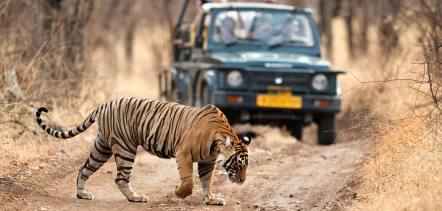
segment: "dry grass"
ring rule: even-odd
[[[167,63],[167,52],[162,52],[163,61],[156,61],[151,48],[166,44],[167,40],[145,39],[145,34],[154,34],[159,36],[164,30],[160,28],[144,28],[138,30],[135,38],[132,69],[127,71],[127,64],[125,59],[123,42],[117,41],[113,48],[104,48],[90,49],[89,53],[90,57],[89,69],[85,78],[82,83],[83,90],[78,97],[62,96],[66,98],[62,101],[49,95],[45,97],[45,92],[39,92],[27,87],[35,84],[25,81],[20,81],[24,86],[26,95],[29,96],[37,94],[36,99],[20,101],[12,104],[0,104],[0,176],[10,174],[20,170],[36,161],[43,162],[60,151],[70,152],[81,151],[87,152],[90,144],[87,140],[93,139],[96,128],[91,128],[83,135],[64,141],[49,137],[35,124],[34,115],[35,109],[39,106],[48,106],[50,110],[49,115],[43,117],[50,123],[64,129],[69,129],[80,122],[98,105],[112,99],[127,96],[138,96],[156,99],[158,94],[156,79],[156,70]],[[29,69],[33,72],[37,65]],[[25,73],[24,75],[32,78]]]
[[[393,123],[401,120],[421,115],[428,112],[428,108],[421,105],[432,101],[425,93],[428,91],[428,85],[416,82],[423,79],[422,72],[422,66],[415,63],[421,54],[421,50],[419,46],[409,44],[418,42],[415,29],[410,29],[402,33],[400,39],[401,46],[406,46],[400,50],[396,50],[393,55],[387,55],[383,54],[384,49],[376,44],[377,40],[376,30],[373,26],[368,29],[369,39],[371,44],[368,48],[368,54],[362,57],[351,59],[348,53],[348,46],[342,40],[348,39],[345,30],[345,23],[343,19],[338,18],[333,21],[333,32],[336,45],[333,51],[333,64],[335,69],[341,69],[346,71],[346,74],[339,76],[342,87],[342,111],[338,117],[338,142],[355,141],[359,140],[366,141],[373,141],[377,140],[379,131]]]
[[[371,159],[362,167],[361,172],[364,181],[358,190],[359,194],[362,198],[362,202],[356,204],[353,208],[357,210],[442,210],[442,138],[440,137],[441,125],[434,123],[428,125],[420,119],[416,118],[402,121],[387,128],[383,131],[384,135],[379,139],[374,149]]]
[[[335,46],[333,62],[337,69],[342,69],[346,71],[345,75],[340,76],[342,84],[343,108],[343,114],[355,114],[363,111],[365,117],[369,116],[382,121],[388,121],[406,118],[415,114],[415,107],[430,100],[422,93],[427,91],[428,87],[424,84],[417,82],[423,79],[423,72],[422,65],[416,63],[422,55],[421,48],[415,45],[410,45],[410,43],[418,43],[418,38],[414,29],[402,32],[400,42],[403,50],[396,50],[393,55],[387,55],[383,54],[384,49],[380,46],[373,44],[369,46],[369,51],[366,56],[355,59],[349,58],[347,46],[339,41],[348,39],[342,32],[345,27],[343,20],[338,19],[333,22],[335,29],[335,43],[339,43],[341,46]],[[377,43],[377,37],[375,33],[375,28],[371,27],[369,31],[371,43]]]
[[[33,114],[38,106],[48,106],[51,112],[44,118],[59,128],[67,129],[77,124],[92,110],[98,105],[109,100],[125,96],[140,96],[154,99],[158,97],[156,73],[170,63],[170,32],[167,25],[171,15],[175,16],[177,8],[173,2],[166,3],[160,0],[152,2],[142,1],[114,4],[95,2],[91,17],[83,30],[84,36],[84,68],[76,72],[69,66],[64,58],[65,50],[73,46],[82,45],[64,36],[66,23],[61,20],[68,13],[61,13],[52,19],[45,18],[57,13],[54,6],[48,14],[46,1],[38,1],[32,2],[19,0],[0,2],[0,33],[0,59],[0,176],[17,171],[37,160],[44,160],[61,150],[66,151],[84,150],[88,143],[81,140],[92,138],[93,129],[89,130],[90,135],[83,135],[67,141],[62,141],[50,138],[36,125]],[[15,69],[19,90],[23,93],[22,98],[10,93],[10,85],[6,85],[10,80],[5,74]],[[129,46],[128,37],[129,31],[134,33]],[[132,47],[132,58],[128,57],[128,46]],[[47,34],[45,28],[56,27]],[[129,29],[130,23],[135,23],[136,27]],[[46,25],[48,20],[56,21],[52,24]],[[66,8],[70,5],[60,5]],[[134,10],[129,13],[127,9]],[[53,39],[48,38],[49,33]]]
[[[350,139],[364,139],[368,141],[373,141],[374,149],[371,155],[361,169],[360,173],[362,184],[357,188],[358,200],[350,209],[359,210],[442,210],[442,140],[440,136],[441,124],[427,119],[423,116],[432,109],[431,99],[427,96],[428,90],[428,85],[413,81],[401,80],[405,79],[422,80],[422,67],[412,63],[420,53],[416,47],[403,52],[399,52],[394,57],[390,57],[387,63],[373,63],[373,61],[383,61],[376,55],[365,58],[353,63],[351,73],[345,76],[344,81],[346,90],[344,94],[344,111],[341,116],[350,120],[341,135],[346,133],[355,136]]]
[[[61,141],[50,138],[36,125],[34,118],[34,111],[33,106],[24,103],[20,103],[15,105],[6,112],[2,112],[1,117],[5,120],[0,126],[0,175],[12,173],[26,166],[36,160],[44,160],[58,151],[65,147],[65,150],[71,150],[75,146],[69,147],[69,143],[78,142],[78,137],[70,141]],[[64,128],[70,128],[84,118],[93,106],[87,106],[89,110],[83,109],[73,109],[77,104],[93,104],[89,101],[78,102],[80,100],[72,100],[72,102],[68,101],[62,105],[54,106],[50,106],[50,112],[47,120],[53,125]]]
[[[349,60],[346,45],[335,46],[334,63],[338,69],[347,70],[347,74],[341,77],[343,84],[343,111],[341,115],[340,138],[354,140],[360,139],[372,142],[374,146],[373,152],[362,167],[360,173],[362,184],[357,188],[358,200],[350,209],[361,210],[442,210],[442,150],[441,125],[434,116],[430,118],[425,116],[434,107],[429,96],[429,85],[418,81],[425,80],[423,65],[419,64],[422,60],[423,53],[420,47],[415,44],[420,43],[418,33],[412,26],[401,34],[400,41],[402,48],[395,51],[393,55],[382,55],[382,46],[369,46],[369,53],[366,57],[355,60]],[[347,39],[342,31],[343,21],[338,19],[333,22],[336,30],[334,33],[336,42]],[[376,35],[369,29],[371,43],[376,43]],[[428,120],[432,118],[437,120]]]

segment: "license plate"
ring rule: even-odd
[[[302,97],[298,96],[294,96],[289,93],[284,93],[282,94],[261,94],[257,95],[256,102],[258,107],[279,108],[286,108],[297,109],[302,108]]]

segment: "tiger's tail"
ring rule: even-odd
[[[66,131],[58,131],[46,125],[41,118],[41,114],[42,112],[47,113],[48,111],[49,110],[45,107],[39,107],[35,115],[36,120],[41,129],[45,131],[50,135],[55,137],[57,138],[66,139],[71,138],[75,136],[80,134],[89,128],[96,120],[101,110],[101,105],[100,107],[94,110],[81,124],[74,128],[70,130]]]

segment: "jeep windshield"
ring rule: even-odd
[[[216,14],[214,18],[214,27],[211,39],[216,43],[228,46],[235,45],[264,45],[273,48],[281,46],[288,47],[312,47],[314,44],[314,38],[312,34],[312,29],[308,19],[305,14],[298,14],[291,11],[243,10],[226,10]]]

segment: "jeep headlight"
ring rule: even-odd
[[[236,70],[232,71],[230,71],[227,75],[227,82],[229,86],[234,87],[239,87],[243,82],[243,77],[241,72]]]
[[[313,77],[312,82],[312,86],[315,90],[319,91],[323,91],[327,89],[328,87],[328,81],[327,77],[323,74],[317,74]]]

